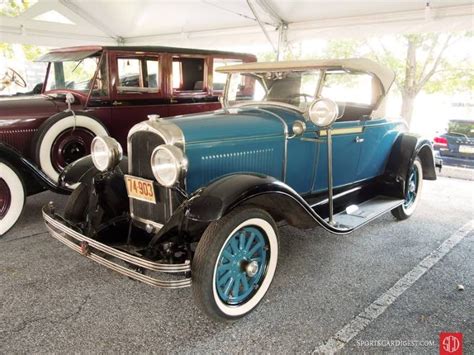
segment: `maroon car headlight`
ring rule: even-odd
[[[113,168],[118,165],[121,160],[123,156],[123,151],[121,145],[114,139],[110,137],[106,136],[98,136],[93,139],[91,146],[91,154],[93,162],[96,168],[100,171],[104,171],[109,170]]]
[[[158,183],[166,187],[170,187],[176,184],[176,182],[186,173],[188,162],[182,150],[172,145],[160,145],[152,153],[150,162],[153,173]]]

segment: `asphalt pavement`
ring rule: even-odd
[[[18,225],[0,240],[0,353],[44,352],[184,352],[188,353],[229,352],[314,352],[319,350],[399,281],[418,268],[423,259],[441,247],[464,226],[463,236],[440,257],[387,306],[373,318],[367,320],[337,350],[344,353],[378,353],[385,351],[396,353],[438,353],[439,332],[463,332],[464,353],[473,353],[474,231],[472,221],[474,217],[474,182],[442,177],[435,182],[425,181],[423,194],[417,210],[410,219],[398,223],[389,213],[348,236],[334,236],[320,229],[302,230],[286,226],[280,229],[280,259],[274,282],[261,305],[247,317],[232,324],[215,323],[207,319],[194,304],[190,289],[164,290],[138,283],[102,267],[72,251],[48,235],[41,219],[40,207],[53,199],[60,210],[66,201],[64,197],[45,192],[29,199],[26,210]]]

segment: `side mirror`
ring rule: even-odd
[[[297,120],[293,123],[292,128],[292,132],[293,134],[289,137],[287,138],[291,139],[297,137],[298,137],[304,134],[306,130],[306,123],[300,120]]]
[[[337,118],[339,114],[338,105],[332,100],[326,98],[322,98],[316,100],[312,102],[309,108],[308,113],[310,120],[317,126],[321,128],[326,128],[332,125]]]

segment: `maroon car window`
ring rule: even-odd
[[[117,92],[126,94],[131,93],[145,92],[146,93],[156,93],[160,90],[158,89],[159,75],[159,61],[156,59],[132,58],[118,58],[117,61],[119,80],[117,87]]]
[[[204,58],[173,58],[172,73],[172,77],[173,87],[174,91],[194,91],[201,92],[205,90],[204,85]]]

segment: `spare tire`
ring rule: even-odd
[[[49,176],[53,181],[58,182],[59,173],[69,164],[82,157],[90,154],[90,146],[94,137],[100,135],[108,135],[108,131],[100,121],[88,113],[80,112],[76,112],[75,119],[71,112],[60,112],[47,119],[40,127],[33,140],[33,156],[37,164],[45,174]]]

